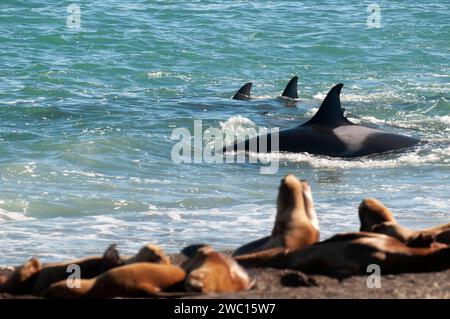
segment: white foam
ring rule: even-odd
[[[114,203],[114,207],[115,205],[114,210],[122,209],[121,208],[128,205],[128,202],[125,200],[120,200],[115,202]]]
[[[164,72],[160,71],[156,71],[154,72],[148,72],[147,75],[149,78],[160,78],[164,76],[165,74]]]
[[[178,212],[168,212],[168,214],[167,214],[172,220],[177,221],[181,221],[182,219],[182,217],[180,213]]]
[[[87,177],[94,177],[92,178],[100,177],[102,178],[107,177],[104,174],[92,172],[87,172],[75,170],[62,170],[62,174],[65,176],[72,175],[81,175]]]
[[[419,130],[428,130],[430,125],[440,124],[449,125],[450,123],[450,116],[445,115],[439,116],[424,117],[417,114],[413,114],[409,115],[405,115],[400,118],[390,119],[391,120],[380,119],[373,116],[363,116],[359,118],[347,117],[352,123],[364,125],[365,124],[372,124],[376,126],[384,125],[401,128]]]
[[[33,218],[27,217],[24,213],[14,212],[8,211],[0,208],[0,223],[11,221],[19,221],[30,220]]]
[[[36,164],[35,162],[31,162],[29,163],[24,165],[24,170],[20,173],[23,174],[30,174],[30,175],[34,174],[34,172],[36,168]]]
[[[394,158],[374,157],[369,157],[353,159],[339,159],[313,155],[306,153],[282,153],[258,154],[252,153],[248,155],[255,161],[255,157],[262,162],[266,162],[270,160],[286,161],[294,163],[305,163],[315,168],[338,169],[365,168],[392,168],[402,166],[418,166],[428,164],[450,163],[450,147],[432,149],[430,153],[425,155],[417,152],[407,152]]]
[[[245,136],[250,137],[256,136],[258,132],[257,131],[257,125],[249,119],[240,115],[236,115],[238,116],[233,116],[229,118],[226,122],[220,122],[219,124],[222,131],[225,137],[225,141],[224,142],[226,146],[234,142],[234,137],[236,136],[241,137]]]
[[[19,103],[28,103],[33,104],[37,101],[36,100],[30,99],[16,99],[14,100],[9,100],[11,101],[5,100],[4,99],[1,103],[1,104],[10,105],[17,105]]]
[[[311,117],[315,115],[319,109],[318,107],[314,107],[312,108],[308,111],[307,111],[305,115],[308,117]]]
[[[367,102],[384,101],[388,101],[391,103],[408,103],[417,102],[417,98],[414,94],[408,93],[403,93],[395,91],[387,90],[382,90],[384,91],[368,93],[362,90],[360,94],[354,92],[350,93],[341,93],[340,98],[342,102]],[[323,101],[328,93],[319,92],[313,95],[314,100]]]
[[[424,114],[425,114],[433,110],[438,111],[442,110],[447,111],[450,109],[450,102],[444,98],[442,97],[440,97],[436,103],[432,106],[426,110],[421,113]]]

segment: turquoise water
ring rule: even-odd
[[[277,189],[281,176],[291,172],[311,183],[324,239],[336,232],[358,229],[357,206],[364,197],[374,196],[386,203],[405,226],[418,228],[449,222],[450,200],[450,3],[446,1],[377,1],[381,8],[381,28],[367,28],[367,1],[321,1],[317,4],[282,1],[194,1],[75,1],[82,8],[80,29],[69,28],[66,22],[68,1],[0,1],[0,241],[0,264],[19,263],[33,254],[49,261],[101,252],[109,243],[116,242],[123,253],[134,251],[145,242],[153,242],[173,253],[189,243],[206,242],[219,249],[230,248],[269,233],[274,218]],[[260,175],[261,164],[174,164],[169,156],[176,141],[170,139],[173,128],[192,128],[194,119],[202,119],[204,127],[238,130],[244,127],[293,127],[312,116],[330,87],[339,82],[344,83],[342,102],[350,119],[358,123],[421,138],[427,142],[405,153],[346,160],[301,154],[280,154],[280,170],[274,175]],[[288,107],[277,98],[292,75],[299,75],[299,101],[295,107]],[[254,81],[254,99],[248,102],[230,100],[233,93],[246,81]]]

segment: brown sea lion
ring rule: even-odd
[[[450,268],[450,247],[443,245],[436,247],[419,248],[409,247],[395,238],[382,234],[361,232],[336,235],[327,240],[287,254],[278,254],[263,265],[269,267],[294,269],[307,273],[334,275],[351,275],[366,274],[368,265],[379,264],[382,274],[441,271]]]
[[[145,262],[139,262],[112,269],[95,278],[79,280],[80,287],[69,288],[65,280],[60,281],[51,285],[43,294],[44,297],[53,298],[93,298],[97,299],[101,298],[128,297],[157,297],[161,295],[164,289],[183,281],[185,277],[185,271],[181,268],[177,266]]]
[[[285,252],[293,251],[310,245],[318,241],[320,232],[319,225],[314,205],[310,187],[306,181],[299,181],[294,175],[290,174],[281,179],[277,201],[277,213],[273,229],[271,235],[247,244],[237,249],[232,255],[235,256],[253,254],[262,258],[267,254],[284,251]]]
[[[29,279],[34,277],[36,273],[40,271],[42,266],[38,259],[32,258],[22,265],[13,269],[13,271],[6,275],[0,277],[0,292],[4,292],[19,295],[26,294],[30,294],[34,283],[34,281]]]
[[[71,273],[68,270],[69,265],[77,265],[79,268],[79,273],[82,279],[86,279],[93,278],[108,270],[122,265],[123,264],[116,249],[116,245],[114,244],[107,248],[103,256],[93,256],[67,262],[50,263],[44,264],[39,272],[35,274],[33,287],[31,293],[35,295],[39,295],[52,284],[58,281],[67,279]]]
[[[151,262],[165,264],[170,264],[170,260],[164,254],[162,250],[156,246],[152,245],[144,245],[135,256],[129,257],[120,257],[115,244],[108,247],[103,256],[93,256],[67,262],[59,262],[43,264],[32,275],[27,277],[26,280],[22,279],[20,286],[14,289],[11,279],[8,290],[3,291],[18,294],[30,294],[39,295],[52,284],[58,281],[69,278],[68,266],[73,265],[78,265],[80,272],[80,279],[88,279],[93,278],[113,268],[128,264],[139,262]],[[26,270],[31,263],[27,262],[21,267]]]
[[[124,264],[130,264],[138,262],[150,262],[164,264],[168,265],[171,263],[169,258],[164,254],[163,250],[156,246],[151,244],[146,244],[148,245],[143,246],[135,256],[129,257],[121,258]]]
[[[394,237],[412,247],[427,247],[434,243],[439,243],[450,244],[450,223],[422,230],[411,230],[397,223],[392,214],[381,202],[373,198],[367,198],[362,201],[359,207],[358,212],[361,225],[360,230],[378,233],[388,235]]]
[[[360,222],[360,231],[365,232],[370,231],[373,226],[380,223],[385,222],[390,222],[397,223],[391,211],[385,206],[381,202],[374,198],[366,198],[361,202],[359,206],[358,211]]]
[[[9,282],[8,287],[4,288],[4,292],[15,294],[29,294],[38,295],[53,283],[66,278],[70,275],[67,271],[69,265],[77,264],[80,268],[80,274],[82,278],[92,278],[112,268],[122,264],[116,249],[116,245],[111,245],[105,252],[103,256],[88,257],[81,259],[65,263],[52,263],[42,264],[36,259],[32,259],[17,269],[18,272],[13,272],[10,276],[15,276],[19,273],[26,273],[28,276],[21,276],[22,279],[18,282],[12,278]],[[12,283],[16,282],[16,286]]]
[[[229,292],[244,291],[250,289],[254,283],[250,278],[246,271],[230,256],[214,251],[210,246],[204,246],[197,249],[196,253],[182,265],[187,274],[185,282],[185,287],[187,291],[199,291],[204,293],[221,292]]]

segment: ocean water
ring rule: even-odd
[[[0,264],[18,264],[33,255],[49,261],[100,253],[111,243],[118,243],[121,253],[132,253],[145,243],[152,242],[172,253],[191,243],[208,243],[218,249],[230,249],[269,233],[274,219],[277,190],[282,175],[292,173],[310,182],[324,239],[334,233],[358,230],[357,207],[362,199],[369,196],[378,198],[391,208],[399,222],[413,229],[450,222],[450,1],[380,1],[381,28],[368,28],[367,23],[369,1],[324,0],[318,3],[285,1],[97,1],[1,0],[0,8]],[[171,158],[172,147],[179,141],[170,139],[174,128],[193,128],[194,120],[202,120],[204,127],[238,130],[246,127],[287,128],[300,124],[314,114],[328,90],[339,82],[344,83],[342,102],[350,119],[358,123],[421,138],[426,142],[405,152],[354,159],[336,159],[305,154],[272,155],[281,162],[277,174],[261,175],[261,164],[175,164]],[[277,98],[292,75],[299,75],[299,102],[291,108]],[[253,101],[234,101],[229,98],[246,81],[254,81]],[[70,20],[67,6],[72,3],[80,7],[80,28],[73,28],[77,20]]]

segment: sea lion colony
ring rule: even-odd
[[[29,294],[52,298],[102,298],[125,297],[173,297],[204,293],[244,291],[251,289],[255,282],[244,268],[253,267],[268,267],[298,270],[306,273],[339,276],[361,275],[366,273],[367,265],[376,264],[380,266],[382,274],[412,272],[429,272],[450,269],[450,223],[418,231],[411,230],[398,224],[389,209],[375,199],[364,199],[358,209],[361,226],[359,232],[339,234],[319,242],[319,225],[310,188],[306,181],[300,181],[293,175],[288,175],[281,180],[277,201],[277,212],[272,233],[268,236],[244,245],[234,251],[232,256],[217,252],[207,245],[195,245],[184,248],[182,252],[188,259],[179,266],[173,264],[160,248],[147,244],[133,257],[120,257],[115,245],[111,245],[102,256],[94,256],[68,262],[42,264],[37,258],[32,258],[6,275],[0,276],[0,292],[22,295]],[[72,264],[79,265],[81,278],[77,285],[67,285],[67,266]]]

